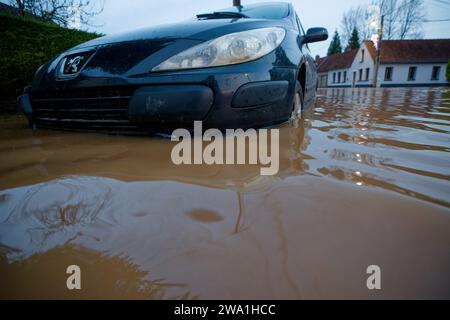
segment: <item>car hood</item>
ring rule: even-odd
[[[72,49],[75,50],[91,47],[123,42],[154,40],[172,40],[177,39],[208,40],[227,33],[236,32],[256,28],[270,26],[279,26],[284,24],[282,20],[245,19],[212,19],[210,20],[191,20],[175,23],[149,27],[129,32],[102,37],[89,41]]]
[[[86,86],[95,86],[108,84],[113,85],[128,83],[128,79],[150,73],[151,69],[172,56],[205,41],[230,33],[272,26],[285,26],[286,22],[281,20],[234,19],[214,19],[216,20],[189,21],[152,27],[126,33],[98,38],[77,46],[61,54],[37,72],[32,85],[32,90],[41,91],[56,89],[67,89],[71,87]],[[68,77],[61,74],[62,65],[68,56],[90,52],[94,53],[78,74]]]

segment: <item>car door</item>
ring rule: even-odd
[[[305,92],[304,96],[305,106],[308,101],[315,98],[315,92],[317,85],[317,70],[315,62],[311,54],[308,44],[300,43],[300,49],[304,58],[304,62],[306,67]],[[305,32],[302,25],[300,19],[296,13],[296,18],[300,36],[303,37],[305,36]]]

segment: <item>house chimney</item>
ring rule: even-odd
[[[233,6],[237,7],[241,7],[241,0],[233,0]]]

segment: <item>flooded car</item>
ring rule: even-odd
[[[450,173],[450,92],[449,88],[379,89],[320,89],[315,105],[304,113],[304,117],[280,126],[280,170],[276,176],[261,176],[259,165],[209,165],[175,166],[169,158],[174,142],[166,139],[114,136],[29,129],[23,117],[2,117],[0,128],[0,298],[135,299],[314,299],[335,298],[380,299],[450,298]],[[81,290],[68,291],[66,285],[66,267],[77,264],[82,270]],[[374,265],[381,269],[381,290],[369,290],[367,286],[368,267]]]
[[[305,33],[293,6],[287,3],[263,3],[230,8],[198,15],[195,20],[145,29],[125,34],[102,37],[80,45],[63,53],[38,70],[31,87],[27,87],[18,99],[20,107],[32,126],[70,130],[101,131],[116,133],[141,133],[167,131],[182,127],[192,127],[195,121],[203,121],[205,127],[222,129],[259,127],[280,123],[297,116],[305,104],[314,100],[317,81],[316,67],[307,44],[328,39],[327,29],[321,28],[311,28]]]

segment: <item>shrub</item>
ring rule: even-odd
[[[22,18],[4,14],[0,14],[0,111],[7,111],[15,109],[15,100],[23,88],[30,83],[38,67],[47,62],[57,55],[66,50],[79,44],[100,36],[101,35],[81,31],[62,28],[55,24],[43,22],[30,17]]]

